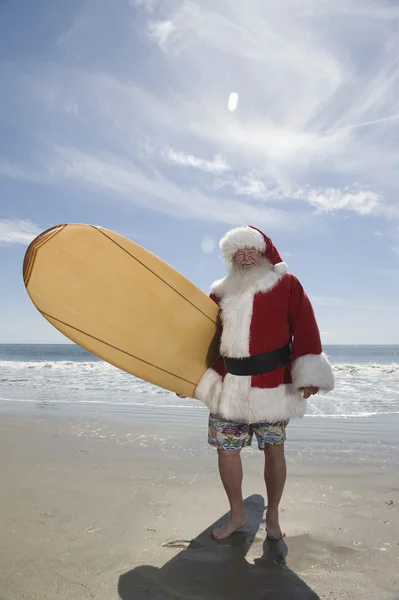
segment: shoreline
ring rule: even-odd
[[[190,399],[190,404],[159,403],[153,403],[146,397],[141,400],[137,398],[130,403],[126,402],[108,402],[92,400],[72,401],[62,401],[14,399],[5,399],[0,396],[0,415],[25,414],[33,415],[41,411],[51,416],[58,415],[62,416],[67,415],[78,418],[83,417],[93,418],[97,415],[113,420],[117,420],[130,414],[137,414],[160,413],[166,415],[170,412],[178,412],[180,417],[188,411],[195,417],[210,413],[209,409],[198,400]],[[301,422],[313,420],[331,422],[335,421],[346,422],[366,422],[370,419],[376,418],[387,419],[399,419],[399,410],[380,412],[368,412],[345,414],[314,414],[307,413],[303,418],[290,421],[292,422]]]
[[[151,407],[143,405],[108,405],[56,403],[43,405],[30,402],[0,402],[0,421],[51,423],[61,427],[71,427],[78,437],[113,441],[122,446],[155,445],[161,440],[163,446],[169,443],[182,452],[188,447],[192,453],[215,452],[207,443],[208,411],[205,407]],[[287,427],[286,456],[295,464],[311,459],[314,464],[322,465],[339,472],[340,465],[351,465],[377,474],[394,468],[395,477],[399,477],[399,414],[389,414],[366,417],[332,418],[309,416],[291,421]],[[251,447],[243,449],[243,454],[259,455],[255,435]]]
[[[207,408],[199,404],[194,406],[153,406],[145,403],[139,404],[108,404],[92,402],[67,402],[41,403],[30,401],[5,401],[0,399],[0,418],[34,418],[46,420],[69,420],[82,421],[134,428],[139,425],[146,429],[150,427],[149,423],[155,426],[165,426],[177,431],[189,431],[196,439],[206,433],[209,412]],[[288,426],[287,446],[291,442],[297,444],[323,445],[335,447],[339,454],[347,445],[356,449],[356,445],[360,442],[375,444],[379,452],[388,446],[399,459],[399,438],[397,434],[399,427],[399,413],[393,412],[363,416],[347,416],[343,417],[319,415],[306,415],[301,419],[292,419]]]

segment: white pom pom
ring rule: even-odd
[[[274,267],[275,272],[279,274],[286,274],[288,271],[288,267],[286,263],[284,262],[280,262],[282,263],[277,263]]]

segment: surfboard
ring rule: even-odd
[[[26,252],[23,267],[24,284],[31,300],[44,318],[71,340],[103,360],[137,377],[167,390],[193,397],[196,386],[204,372],[217,359],[219,330],[217,305],[195,285],[168,264],[138,244],[112,231],[96,226],[84,224],[62,224],[43,232],[31,243]]]

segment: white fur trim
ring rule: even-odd
[[[208,368],[200,380],[194,392],[194,397],[202,401],[210,407],[216,408],[221,392],[223,383],[222,378],[213,368]],[[217,412],[217,410],[210,410],[213,412]]]
[[[245,248],[253,248],[264,254],[266,247],[266,241],[260,232],[248,226],[244,226],[233,229],[226,233],[224,237],[221,239],[219,244],[224,257],[227,261],[231,261],[235,253],[239,250]]]
[[[244,377],[227,374],[224,379],[213,369],[208,369],[201,379],[195,391],[195,397],[205,403],[213,414],[219,415],[227,420],[245,423],[267,422],[271,423],[294,418],[302,418],[306,412],[307,406],[307,401],[303,399],[300,393],[296,392],[291,384],[283,384],[275,388],[261,388],[251,387],[251,377]]]
[[[223,326],[220,347],[221,355],[233,358],[241,358],[250,356],[249,349],[250,329],[253,311],[253,300],[256,293],[269,291],[279,282],[283,275],[278,273],[271,269],[270,264],[266,263],[260,267],[254,268],[248,271],[233,268],[228,276],[224,279],[215,283],[212,287],[212,291],[220,298],[221,315]]]
[[[293,385],[295,389],[312,386],[318,387],[321,391],[328,392],[334,390],[334,376],[331,365],[327,357],[324,353],[318,355],[314,354],[310,354],[299,357],[293,364],[292,369],[292,377]]]
[[[275,272],[279,273],[280,274],[286,274],[288,271],[288,267],[286,263],[284,262],[280,262],[282,263],[277,263],[274,267]]]
[[[253,293],[250,291],[237,295],[228,296],[221,301],[220,305],[222,310],[221,317],[223,326],[220,344],[220,354],[223,356],[228,356],[232,358],[241,358],[250,356],[249,347],[250,333],[250,329],[253,311]]]

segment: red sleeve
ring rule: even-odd
[[[331,391],[334,387],[334,376],[331,365],[323,352],[319,330],[310,300],[297,279],[291,275],[292,285],[289,310],[291,333],[293,338],[292,349],[292,381],[294,389],[300,390],[305,387],[314,386],[325,392]]]
[[[312,305],[307,295],[299,281],[292,275],[292,284],[290,302],[290,326],[293,339],[292,349],[294,361],[300,357],[309,354],[321,354],[322,348],[319,330]]]

